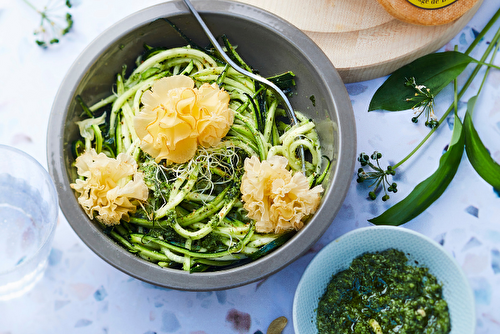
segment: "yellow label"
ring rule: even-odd
[[[406,0],[417,7],[425,9],[437,9],[445,7],[459,0]]]

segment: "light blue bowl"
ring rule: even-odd
[[[421,265],[429,268],[430,272],[443,284],[443,295],[448,304],[451,320],[451,334],[474,334],[476,322],[473,294],[466,277],[453,257],[448,254],[442,246],[427,237],[408,229],[402,227],[382,226],[375,226],[358,229],[345,234],[329,244],[318,253],[307,267],[298,285],[293,302],[293,323],[295,334],[310,334],[317,333],[316,322],[316,310],[320,299],[333,275],[338,272],[348,268],[353,259],[366,252],[382,251],[389,248],[394,248],[404,252],[408,257],[410,261],[417,261]]]

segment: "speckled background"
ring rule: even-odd
[[[357,184],[354,172],[351,186],[341,210],[329,229],[307,254],[275,275],[259,282],[238,288],[215,292],[184,292],[155,287],[132,278],[111,267],[88,249],[78,238],[62,215],[59,220],[49,266],[45,276],[31,292],[18,299],[0,303],[0,334],[37,333],[187,333],[192,334],[215,333],[264,333],[272,320],[283,315],[290,320],[283,333],[294,333],[291,318],[294,292],[300,278],[308,263],[322,247],[339,236],[355,228],[370,225],[367,220],[381,213],[384,209],[405,197],[415,185],[431,174],[450,139],[453,117],[449,119],[417,155],[400,169],[397,178],[399,192],[386,203],[368,200],[366,186]],[[162,1],[156,0],[133,1],[127,0],[74,0],[70,11],[74,19],[74,28],[54,47],[44,51],[35,44],[33,34],[40,17],[21,0],[0,0],[0,143],[16,147],[30,154],[46,166],[46,130],[52,102],[65,73],[81,51],[102,31],[129,14]],[[476,174],[464,155],[456,176],[441,198],[424,213],[404,226],[422,233],[441,243],[445,249],[457,259],[468,278],[475,295],[477,318],[477,334],[500,334],[500,196]],[[369,100],[385,78],[346,85],[354,108],[358,132],[358,153],[377,150],[383,153],[385,162],[394,163],[404,157],[428,132],[422,123],[411,123],[412,112],[367,112]],[[500,163],[500,71],[493,70],[476,105],[474,120],[479,133],[496,161]],[[468,25],[441,50],[452,50],[456,44],[464,51],[500,5],[497,0],[484,0],[483,5]],[[452,101],[452,89],[447,89],[437,98],[436,113],[439,117]],[[478,79],[460,102],[459,116],[463,116],[468,98],[476,93],[480,83]],[[486,36],[472,56],[479,59],[492,34]],[[47,0],[33,0],[33,4],[42,7]],[[499,22],[491,30],[500,28]]]

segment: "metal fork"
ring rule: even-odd
[[[272,82],[262,77],[248,71],[239,66],[226,54],[197,11],[189,0],[183,0],[186,5],[194,16],[217,51],[220,56],[236,71],[257,81],[267,86],[278,98],[283,105],[292,125],[299,124],[292,106],[290,102],[283,91]],[[299,147],[299,152],[302,162],[302,169],[305,173],[305,167],[304,150],[302,146]]]
[[[224,51],[199,14],[193,6],[189,0],[184,0],[184,2],[197,20],[212,44],[215,48],[219,54],[232,68],[238,72],[251,78],[267,86],[277,95],[280,101],[285,107],[288,116],[293,126],[298,123],[298,122],[292,106],[288,99],[282,90],[277,87],[274,83],[262,77],[248,71],[242,68],[235,63],[231,59]]]

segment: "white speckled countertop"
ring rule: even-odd
[[[367,200],[367,189],[357,184],[353,173],[352,184],[340,212],[326,233],[308,253],[281,271],[259,282],[233,289],[215,292],[184,292],[155,287],[132,278],[112,267],[97,256],[79,239],[61,213],[46,275],[33,290],[21,298],[0,303],[0,334],[43,333],[180,333],[193,334],[216,333],[265,333],[271,321],[282,315],[290,320],[283,333],[293,333],[292,318],[292,303],[295,289],[308,263],[323,246],[348,231],[370,225],[367,220],[381,213],[385,207],[403,198],[415,185],[433,172],[437,166],[440,155],[450,139],[451,127],[443,124],[431,140],[411,162],[404,165],[399,174],[398,193],[387,203]],[[117,21],[138,10],[162,2],[158,0],[133,1],[129,0],[74,0],[70,11],[74,19],[74,25],[70,33],[63,37],[60,44],[46,50],[35,45],[33,33],[40,17],[21,0],[0,0],[0,143],[16,147],[30,154],[46,166],[46,132],[52,101],[65,74],[78,55],[97,35]],[[500,195],[479,177],[464,156],[456,176],[447,190],[428,210],[404,226],[426,235],[442,244],[445,249],[456,258],[468,278],[475,296],[477,319],[477,334],[500,334]],[[414,147],[427,131],[422,124],[411,124],[411,112],[367,112],[369,100],[385,78],[349,84],[347,88],[352,101],[358,130],[358,152],[382,151],[389,161],[399,160]],[[500,163],[500,71],[492,71],[476,107],[475,125],[495,160]],[[452,50],[455,44],[464,51],[500,5],[497,0],[486,0],[467,26],[441,50]],[[438,115],[450,104],[451,89],[437,102],[436,111]],[[493,34],[488,34],[481,43],[478,53],[470,54],[478,59]],[[477,82],[462,100],[459,115],[463,115],[465,102],[479,86]],[[33,4],[42,7],[47,0],[33,0]],[[499,29],[500,21],[491,30]]]

